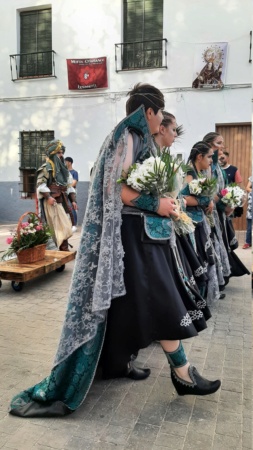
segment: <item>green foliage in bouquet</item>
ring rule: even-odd
[[[172,192],[178,188],[178,184],[181,184],[186,173],[190,168],[184,161],[180,161],[178,157],[173,157],[170,152],[169,148],[165,148],[161,150],[163,151],[159,151],[161,160],[165,165],[164,169],[165,175],[165,188],[164,192]]]
[[[217,181],[219,181],[215,178],[209,178],[199,174],[198,176],[199,180],[200,181],[202,186],[202,190],[201,195],[205,196],[212,197],[215,192],[216,192],[217,186]]]

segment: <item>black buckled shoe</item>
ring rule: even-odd
[[[226,296],[226,294],[224,293],[220,293],[219,295],[219,299],[221,299],[221,300],[225,298]]]
[[[150,375],[151,371],[149,368],[139,368],[132,364],[131,364],[127,371],[126,375],[124,376],[126,377],[136,381],[145,379]]]
[[[190,377],[193,383],[191,383],[182,379],[178,377],[175,371],[171,368],[171,376],[172,382],[179,396],[188,395],[208,395],[214,393],[219,389],[221,384],[220,380],[210,381],[202,377],[194,366],[190,365],[188,371]]]

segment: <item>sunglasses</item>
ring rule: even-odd
[[[62,153],[64,152],[61,151],[57,152],[57,154],[64,154]]]

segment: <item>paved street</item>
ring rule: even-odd
[[[222,378],[222,387],[218,392],[208,397],[178,396],[172,385],[167,361],[159,345],[155,343],[138,355],[138,364],[151,367],[151,376],[144,381],[134,382],[127,379],[95,381],[84,404],[73,415],[57,419],[22,419],[8,415],[9,402],[16,393],[36,383],[49,374],[59,338],[66,307],[67,295],[74,263],[70,261],[62,273],[53,272],[32,281],[27,282],[21,292],[14,292],[9,281],[3,281],[0,294],[0,449],[35,450],[59,449],[64,450],[178,450],[229,450],[252,449],[252,314],[251,277],[232,278],[226,289],[226,298],[218,302],[212,309],[213,317],[208,323],[208,328],[197,337],[184,342],[188,357],[203,375],[211,379]],[[240,249],[236,252],[250,270],[251,266],[251,250]],[[9,234],[7,225],[0,225],[0,250],[6,248],[5,239]],[[80,229],[70,240],[73,247],[78,248]],[[240,248],[243,243],[244,233],[240,237]]]

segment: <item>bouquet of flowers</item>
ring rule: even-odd
[[[181,187],[184,173],[186,165],[181,161],[171,156],[169,151],[166,150],[158,156],[155,157],[151,156],[142,163],[134,163],[129,169],[127,176],[123,173],[121,178],[117,181],[120,183],[125,183],[137,191],[140,192],[150,193],[155,195],[162,196],[166,193],[169,193],[171,197],[176,197]]]
[[[217,182],[217,180],[213,178],[208,178],[201,175],[200,176],[199,174],[198,179],[193,179],[189,184],[189,189],[191,194],[198,196],[206,196],[211,198],[214,194],[216,190]]]
[[[237,184],[233,183],[228,186],[220,191],[221,201],[227,206],[231,208],[239,207],[243,206],[246,200],[247,196],[246,192],[242,189],[237,185]]]
[[[164,151],[159,156],[147,158],[143,163],[135,163],[130,168],[127,176],[123,176],[117,181],[120,183],[125,183],[136,191],[156,195],[162,197],[171,197],[176,198],[182,186],[184,173],[186,170],[186,165],[177,159],[172,157],[169,151]],[[177,223],[175,227],[178,234],[186,234],[194,231],[194,226],[192,220],[181,210],[178,202],[179,217],[177,218],[172,217]]]
[[[9,244],[9,247],[2,257],[2,259],[6,259],[9,257],[14,256],[18,253],[23,250],[29,249],[39,245],[47,243],[52,234],[47,224],[42,224],[37,214],[33,213],[27,213],[20,217],[28,215],[28,221],[24,222],[19,221],[18,225],[16,230],[12,232],[12,236],[11,236],[6,239],[6,243]]]

